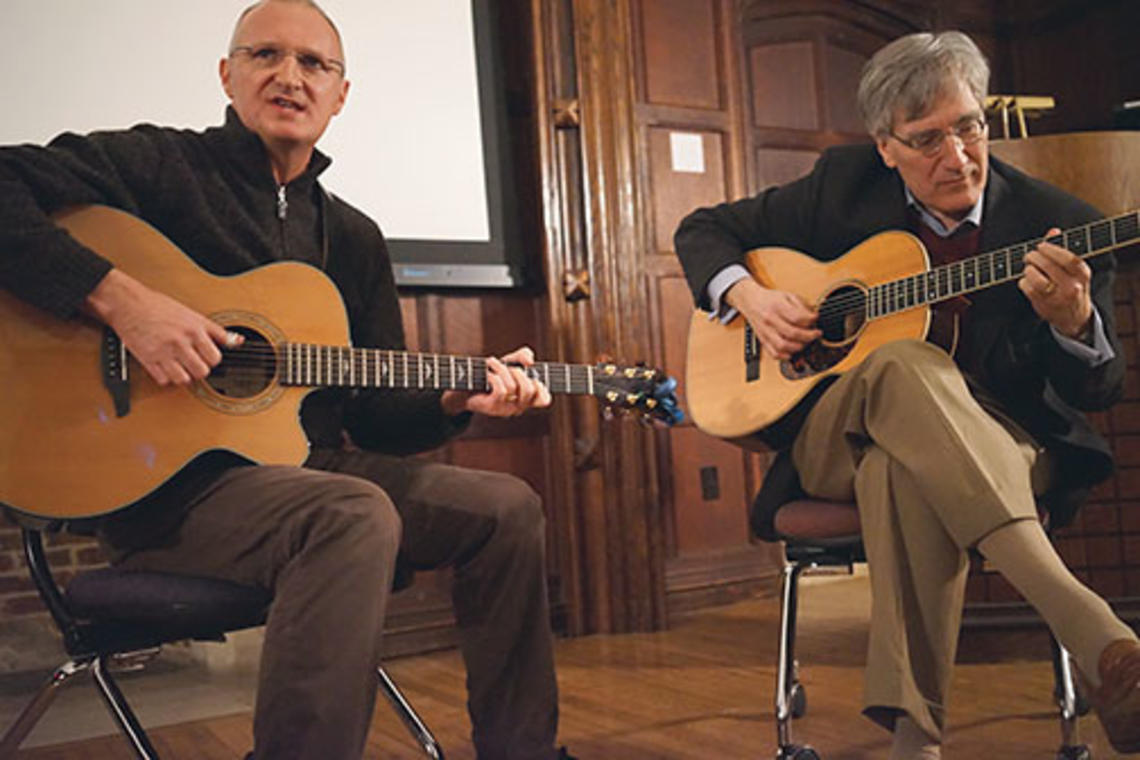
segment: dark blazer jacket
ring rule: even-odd
[[[1115,353],[1114,359],[1093,368],[1059,346],[1051,331],[1012,282],[972,294],[970,312],[963,329],[964,353],[954,358],[975,385],[1001,403],[1011,416],[1049,450],[1057,464],[1052,491],[1042,499],[1056,527],[1069,522],[1090,487],[1110,475],[1114,463],[1107,442],[1094,430],[1082,412],[1105,409],[1121,396],[1126,359],[1116,334],[1113,310],[1114,257],[1107,254],[1088,260],[1093,270],[1092,297]],[[743,263],[743,253],[761,246],[786,246],[825,261],[837,258],[874,233],[910,227],[902,181],[897,172],[885,166],[872,144],[831,148],[822,155],[810,175],[745,200],[699,209],[684,219],[675,234],[675,246],[698,307],[709,309],[707,286],[713,276],[732,263]],[[1101,217],[1092,206],[991,157],[984,201],[979,252],[984,252],[1043,236],[1052,227],[1068,229]],[[753,529],[763,536],[774,536],[771,521],[777,508],[795,495],[799,485],[786,452],[771,469],[753,512]]]

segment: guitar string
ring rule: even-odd
[[[403,388],[415,387],[431,388],[434,383],[424,382],[423,373],[417,365],[438,358],[446,361],[430,374],[447,386],[457,385],[460,372],[452,372],[449,360],[452,355],[404,353],[399,352],[389,359],[381,359],[391,367],[386,373],[375,369],[375,357],[357,355],[354,361],[345,362],[338,354],[342,351],[389,351],[385,349],[355,349],[330,346],[323,347],[323,355],[300,357],[293,374],[331,378],[334,372],[343,383],[345,375],[359,374],[365,379],[371,374],[379,381],[385,379],[382,387]],[[647,390],[649,382],[658,383],[661,379],[657,372],[637,367],[635,378],[623,377],[620,368],[617,376],[599,370],[596,366],[539,362],[529,368],[528,376],[542,380],[544,373],[556,392],[565,387],[589,387],[591,383],[595,389],[641,394]],[[231,369],[263,369],[288,361],[273,346],[259,344],[246,348],[228,349],[226,365]],[[467,390],[488,388],[486,360],[472,358],[472,367]],[[416,382],[405,385],[399,381],[405,373]],[[374,365],[370,373],[367,369],[368,364]],[[462,357],[462,363],[467,364],[467,357]]]
[[[970,279],[967,264],[976,261],[973,274],[975,283],[983,280],[977,266],[989,266],[991,279],[982,286],[987,288],[1010,281],[1024,273],[1024,256],[1044,240],[1059,245],[1066,245],[1066,240],[1081,241],[1078,254],[1083,258],[1099,255],[1126,245],[1140,237],[1140,212],[1133,211],[1110,219],[1100,220],[1065,231],[1050,237],[1026,241],[874,286],[824,301],[817,323],[827,327],[837,327],[849,315],[865,312],[871,289],[895,286],[896,293],[883,291],[883,299],[894,312],[923,305],[933,304],[981,288],[953,287],[954,279],[964,283]],[[919,299],[928,292],[932,283],[936,288],[935,298]],[[943,295],[936,292],[943,285],[950,285],[953,292]],[[1010,274],[998,276],[996,267],[1007,270]],[[908,292],[913,283],[913,295]]]

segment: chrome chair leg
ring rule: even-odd
[[[415,740],[419,743],[425,754],[434,760],[445,760],[442,748],[426,725],[421,719],[382,666],[377,665],[376,671],[382,691],[391,704],[393,708]]]
[[[0,739],[0,758],[11,757],[34,728],[56,697],[59,689],[74,676],[89,669],[92,665],[90,660],[70,660],[57,668]]]
[[[790,562],[784,565],[782,577],[782,592],[778,650],[775,704],[778,747],[777,760],[818,760],[818,756],[810,746],[793,744],[791,734],[791,720],[797,716],[795,691],[799,691],[798,697],[802,702],[803,694],[797,680],[795,654],[795,639],[799,575],[810,566],[810,562]]]
[[[140,760],[157,760],[158,756],[137,718],[108,670],[108,657],[99,657],[93,661],[91,668],[93,678],[98,687],[108,709]]]
[[[1090,760],[1091,754],[1087,746],[1080,742],[1078,718],[1088,710],[1083,710],[1076,689],[1071,657],[1068,651],[1051,635],[1055,681],[1055,696],[1059,710],[1061,733],[1061,743],[1057,753],[1058,760]]]

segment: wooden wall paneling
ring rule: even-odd
[[[749,51],[751,82],[750,91],[754,126],[812,131],[820,128],[814,46],[811,41],[797,40],[754,45]]]
[[[630,47],[632,23],[631,10],[627,2],[580,0],[573,5],[579,95],[582,116],[581,133],[587,242],[594,285],[590,299],[579,303],[589,307],[598,345],[619,356],[629,356],[650,343],[646,322],[647,294],[641,261],[647,248],[642,214],[633,123],[634,74]],[[605,546],[609,554],[608,583],[610,594],[608,604],[612,630],[652,630],[664,625],[665,615],[659,493],[654,434],[636,425],[617,421],[606,423],[599,439],[604,500],[582,505],[586,514],[605,528]]]
[[[760,147],[755,152],[755,172],[758,188],[766,188],[787,183],[808,173],[820,155],[820,151],[814,150]]]
[[[540,164],[544,197],[544,224],[552,342],[567,359],[603,350],[619,358],[639,352],[649,343],[640,327],[645,320],[645,296],[640,263],[644,230],[635,211],[638,203],[630,127],[632,78],[628,55],[630,19],[627,6],[612,3],[531,0],[535,31]],[[573,632],[643,630],[660,627],[664,621],[655,436],[631,421],[601,421],[594,405],[571,404],[564,416],[552,415],[552,452],[554,461],[552,487],[563,491],[567,508],[558,551],[567,574],[568,626]],[[587,285],[570,292],[564,286],[570,281]]]
[[[672,256],[672,235],[682,218],[699,206],[713,205],[725,201],[727,193],[724,165],[725,153],[723,135],[717,132],[695,131],[648,126],[648,151],[647,155],[649,182],[648,188],[652,195],[654,251]],[[698,141],[701,160],[700,167],[676,166],[673,159],[674,144]]]
[[[1140,97],[1140,49],[1135,43],[1135,31],[1140,23],[1140,5],[1134,2],[1113,2],[1091,3],[1078,0],[1053,0],[1046,2],[1016,0],[1006,5],[1002,18],[1002,41],[1008,50],[1005,84],[1014,92],[1053,95],[1057,101],[1057,108],[1030,126],[1031,135],[1105,128],[1113,126],[1113,109],[1123,102]]]
[[[676,556],[696,554],[749,543],[746,510],[741,507],[750,502],[743,463],[745,455],[739,447],[712,438],[693,427],[688,426],[674,430],[671,439],[674,464],[674,498],[676,502]]]
[[[826,37],[821,52],[824,62],[824,106],[826,110],[825,122],[834,130],[841,133],[862,134],[865,130],[854,95],[857,91],[862,69],[869,57],[866,53],[848,49],[830,37]]]
[[[684,367],[688,324],[694,303],[672,248],[672,235],[681,218],[694,209],[744,195],[748,162],[743,135],[749,121],[741,88],[743,64],[734,3],[718,0],[679,2],[662,11],[655,2],[632,2],[636,15],[634,52],[639,85],[635,115],[639,133],[640,176],[653,254],[647,272],[650,284],[654,351],[668,373],[681,381],[679,396],[684,406]],[[727,600],[772,581],[779,558],[751,544],[746,523],[746,507],[756,482],[750,462],[754,458],[735,447],[707,437],[688,423],[672,430],[659,458],[665,502],[666,586],[670,616]],[[720,100],[675,97],[654,86],[655,77],[666,82],[679,78],[703,93],[720,93]],[[673,141],[697,141],[699,160],[695,165],[675,162]],[[681,57],[661,55],[675,40],[692,36],[700,41]],[[702,88],[691,81],[694,71],[707,79]],[[716,33],[705,34],[711,20],[716,22]],[[704,462],[710,452],[716,452],[716,463]]]
[[[689,285],[682,275],[678,274],[673,276],[662,276],[656,279],[657,297],[660,303],[659,308],[662,316],[660,324],[660,336],[663,346],[663,370],[679,380],[678,396],[687,419],[691,419],[687,407],[684,379],[686,368],[687,338],[693,301]]]
[[[546,280],[545,321],[549,325],[551,357],[559,361],[590,362],[596,355],[587,309],[577,306],[592,288],[586,243],[577,76],[572,0],[530,0],[533,42],[535,124],[543,218],[542,222]],[[560,589],[565,605],[565,631],[572,635],[611,628],[607,606],[601,602],[610,595],[603,579],[607,578],[604,543],[590,539],[579,504],[600,499],[600,475],[590,455],[601,433],[594,402],[577,398],[552,409],[548,472],[552,498],[551,559],[559,569]],[[567,294],[571,283],[575,283],[573,297]],[[586,567],[602,568],[589,574]]]
[[[710,109],[721,109],[722,99],[716,5],[708,0],[636,0],[635,37],[643,43],[642,99],[651,104]]]

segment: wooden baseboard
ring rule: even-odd
[[[669,618],[673,618],[705,608],[727,604],[743,598],[775,594],[779,585],[779,573],[782,562],[776,549],[770,545],[749,545],[677,557],[668,561],[666,567],[666,595]]]

